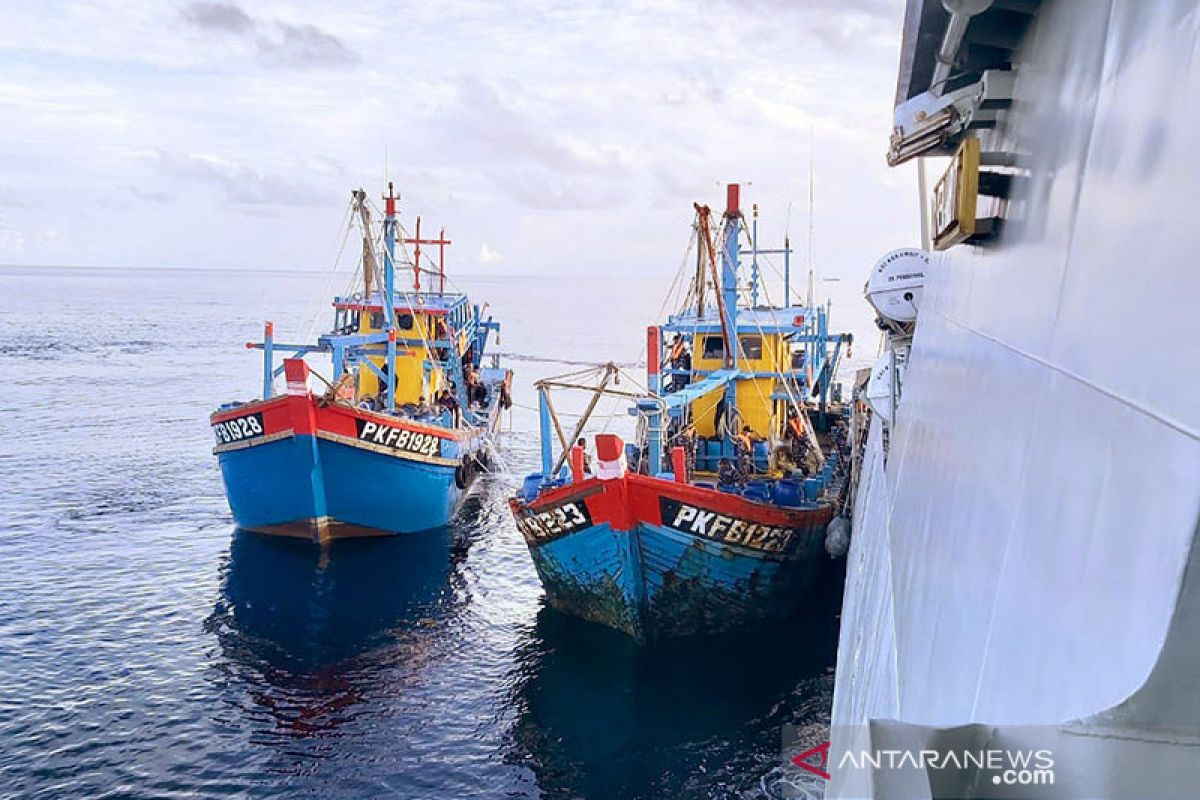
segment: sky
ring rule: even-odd
[[[403,225],[420,213],[426,231],[445,227],[452,244],[447,267],[466,273],[538,275],[673,275],[685,253],[694,200],[721,207],[725,182],[742,182],[744,203],[760,206],[764,247],[790,232],[801,263],[808,258],[808,179],[813,164],[812,257],[818,276],[842,280],[859,292],[872,263],[888,249],[913,245],[917,235],[915,173],[885,165],[904,0],[734,0],[579,3],[418,0],[411,2],[172,2],[137,0],[109,3],[0,1],[0,264],[325,270],[335,259],[349,191],[361,185],[378,199],[389,177],[400,192]]]

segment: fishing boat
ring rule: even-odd
[[[362,232],[363,255],[350,293],[333,298],[334,326],[314,343],[288,344],[275,341],[272,323],[266,322],[263,340],[246,346],[263,352],[263,386],[261,399],[223,404],[210,418],[227,496],[237,527],[263,533],[306,538],[323,544],[333,539],[418,532],[446,525],[476,477],[489,463],[502,409],[510,404],[511,373],[486,351],[490,335],[500,324],[462,293],[446,291],[444,230],[436,239],[422,239],[418,216],[413,237],[404,236],[397,215],[397,196],[389,182],[382,224],[375,226],[365,191],[351,192],[351,216]],[[317,353],[330,356],[331,376],[325,380],[305,359]],[[412,268],[412,292],[396,289],[396,264]],[[432,268],[421,263],[422,245],[437,247],[438,259]],[[282,375],[286,391],[277,395],[274,383]]]
[[[528,476],[510,505],[553,608],[623,631],[639,641],[724,631],[788,616],[801,604],[823,561],[826,529],[838,514],[844,472],[839,451],[842,412],[834,383],[838,363],[853,337],[829,332],[829,308],[811,301],[803,304],[790,305],[790,246],[772,250],[758,248],[756,208],[750,226],[739,208],[739,185],[728,185],[726,208],[717,226],[708,206],[695,205],[695,270],[679,312],[647,330],[647,381],[643,392],[616,388],[621,373],[612,363],[597,369],[595,386],[578,374],[538,382],[542,471]],[[628,399],[638,428],[630,444],[610,432],[594,436],[595,463],[578,442],[599,397],[608,394]],[[564,435],[550,392],[559,389],[581,389],[593,393],[570,438]],[[771,306],[760,267],[771,254],[784,256],[784,303]],[[749,280],[742,286],[742,259],[750,255]]]

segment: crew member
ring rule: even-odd
[[[467,382],[468,402],[481,406],[486,406],[488,395],[488,389],[479,378],[477,373],[472,370],[467,373]]]
[[[673,446],[682,447],[685,455],[686,473],[687,480],[690,480],[694,471],[695,457],[697,442],[696,428],[693,424],[687,423],[675,436],[672,441]]]
[[[679,371],[680,374],[674,374],[667,390],[668,393],[677,391],[687,386],[691,380],[692,356],[681,334],[675,334],[668,362],[672,370]]]
[[[728,458],[720,458],[718,465],[717,477],[719,486],[727,488],[741,487],[744,483],[745,477],[741,470]]]
[[[748,426],[743,426],[742,431],[734,438],[735,452],[739,468],[745,475],[749,475],[753,473],[753,447],[754,443],[752,429]]]
[[[793,456],[798,462],[802,460],[807,438],[807,433],[803,421],[794,409],[789,409],[786,435],[790,442]]]
[[[454,391],[454,385],[450,383],[450,387],[442,390],[439,394],[437,401],[437,405],[449,413],[452,427],[458,427],[460,422],[460,406]]]

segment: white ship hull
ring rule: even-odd
[[[972,723],[1049,726],[1081,774],[1058,789],[1060,796],[1120,796],[1138,779],[1151,781],[1148,798],[1200,786],[1200,392],[1200,222],[1194,221],[1200,178],[1200,2],[1046,0],[1012,54],[1017,77],[1013,104],[995,129],[980,133],[984,150],[1017,154],[1028,171],[1013,186],[1000,239],[986,246],[958,245],[933,257],[884,469],[880,421],[873,422],[854,513],[833,711],[835,754],[871,721],[891,720],[932,729]],[[835,771],[830,796],[890,795],[885,787],[843,778]],[[913,30],[928,3],[911,2],[907,37]],[[902,84],[920,69],[903,67]],[[1143,769],[1165,758],[1156,775]]]

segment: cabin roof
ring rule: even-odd
[[[421,313],[433,315],[443,315],[466,304],[469,298],[459,293],[419,293],[414,296],[411,292],[396,295],[395,311],[402,313]],[[382,293],[374,292],[366,298],[358,294],[349,296],[338,296],[334,298],[333,304],[335,308],[357,310],[381,311],[384,306]],[[416,303],[411,302],[415,299]]]
[[[790,306],[782,308],[739,308],[737,314],[737,325],[739,334],[784,334],[802,331],[806,321],[816,313],[805,306]],[[669,332],[721,333],[722,327],[721,320],[715,307],[698,318],[694,311],[671,316],[663,329]]]

